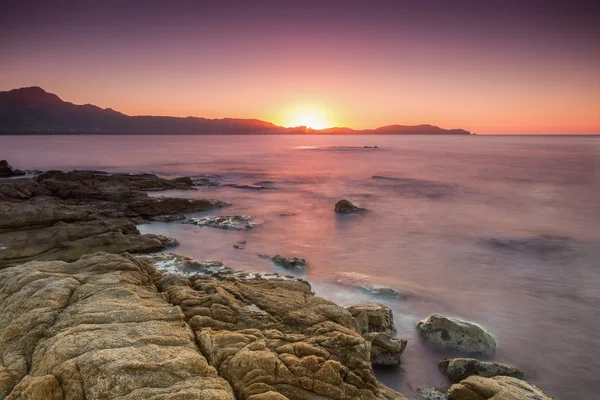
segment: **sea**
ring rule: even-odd
[[[135,173],[150,172],[166,177],[191,176],[199,182],[211,182],[216,186],[198,186],[197,190],[159,192],[151,195],[221,199],[230,205],[194,215],[246,215],[259,224],[251,229],[227,230],[170,222],[156,222],[138,226],[140,232],[169,235],[181,242],[175,253],[207,260],[219,260],[238,270],[292,274],[309,281],[316,294],[344,306],[373,300],[393,308],[397,337],[409,340],[400,367],[375,368],[376,376],[385,384],[415,399],[417,387],[448,387],[449,383],[436,366],[441,357],[460,355],[432,347],[422,340],[414,325],[433,312],[481,324],[498,340],[496,354],[486,359],[511,364],[526,371],[528,380],[558,399],[600,399],[600,136],[331,136],[309,135],[271,136],[238,135],[170,136],[71,135],[67,136],[0,136],[0,158],[5,158],[16,168],[32,170],[85,169]],[[308,264],[303,271],[284,270],[259,254],[304,258]],[[332,210],[339,199],[347,199],[367,211],[339,216]]]

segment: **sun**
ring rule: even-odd
[[[294,110],[289,116],[285,125],[288,127],[295,127],[304,126],[311,129],[317,130],[327,128],[332,126],[328,119],[324,113],[317,110],[304,109],[302,110]]]

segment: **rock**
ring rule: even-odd
[[[141,235],[133,223],[125,219],[107,219],[68,223],[59,222],[49,227],[22,229],[14,231],[0,232],[0,266],[12,265],[32,260],[76,260],[83,255],[100,251],[115,253],[122,253],[126,252],[135,253],[155,251],[159,251],[178,244],[176,240],[164,236],[151,234]]]
[[[285,268],[290,269],[303,269],[306,265],[306,260],[301,258],[294,257],[288,258],[289,257],[284,257],[278,254],[271,258],[273,262]]]
[[[472,376],[456,384],[452,385],[448,391],[449,398],[453,400],[546,400],[552,400],[552,398],[535,386],[519,379],[506,376],[498,376],[490,378],[476,376]]]
[[[214,179],[206,177],[202,177],[204,178],[195,179],[192,183],[196,186],[211,186],[215,187],[217,186],[221,186],[220,182]]]
[[[496,344],[495,340],[491,334],[478,325],[468,322],[446,317],[438,314],[433,314],[422,320],[417,323],[417,327],[425,339],[434,344],[443,347],[452,348],[469,353],[484,353],[490,355],[495,352]]]
[[[176,244],[176,240],[154,235],[140,235],[132,222],[143,223],[149,218],[167,221],[181,218],[180,212],[196,211],[221,206],[225,203],[215,200],[149,197],[146,190],[182,189],[189,188],[190,180],[183,178],[168,180],[149,174],[110,174],[99,171],[47,171],[35,178],[0,180],[0,266],[33,260],[73,260],[86,253],[104,251],[116,253],[157,251]]]
[[[169,222],[185,220],[185,215],[177,213],[173,214],[158,215],[150,217],[151,222],[152,221],[161,222]]]
[[[392,310],[388,307],[379,303],[362,303],[345,308],[358,320],[360,332],[364,334],[371,332],[385,332],[391,334],[394,329],[393,316]]]
[[[273,189],[273,188],[261,185],[251,184],[227,184],[222,186],[234,187],[232,188],[251,190],[266,190]]]
[[[238,398],[281,398],[276,393],[289,399],[405,399],[401,395],[379,384],[374,378],[371,366],[369,345],[357,331],[356,320],[344,309],[328,301],[314,296],[308,284],[299,280],[268,279],[212,279],[192,275],[186,280],[165,275],[156,285],[170,303],[180,306],[190,327],[195,333],[200,350],[221,376],[231,384]]]
[[[259,225],[259,223],[251,222],[252,217],[248,216],[243,216],[235,215],[233,216],[207,216],[195,218],[190,218],[184,221],[184,223],[200,226],[205,226],[223,229],[236,230],[248,229]]]
[[[370,361],[369,343],[356,332],[356,321],[345,309],[313,295],[308,284],[299,280],[267,279],[219,279],[198,275],[188,276],[160,273],[147,261],[134,256],[97,253],[73,262],[32,262],[0,271],[0,336],[4,343],[0,350],[0,393],[7,394],[9,399],[215,399],[296,399],[313,400],[328,399],[406,400],[404,396],[380,384],[374,377]]]
[[[342,285],[353,287],[363,292],[370,294],[374,296],[396,298],[403,298],[403,295],[395,289],[387,287],[374,285],[370,284],[370,277],[366,275],[354,272],[338,272],[335,276],[335,282]]]
[[[439,363],[440,370],[448,376],[451,382],[455,383],[474,375],[485,377],[504,376],[508,376],[522,379],[525,377],[525,373],[521,370],[511,366],[499,363],[489,362],[485,362],[470,358],[456,358],[450,359],[444,358]]]
[[[371,332],[363,335],[366,340],[371,343],[371,361],[373,365],[398,365],[400,362],[400,357],[408,342],[404,339],[392,339],[389,333],[381,332]]]
[[[403,298],[400,292],[395,289],[387,287],[374,285],[363,285],[358,288],[362,291],[368,293],[374,296],[384,297],[397,298]]]
[[[149,197],[133,201],[128,203],[128,209],[144,217],[154,217],[159,215],[186,212],[202,211],[223,206],[223,203],[217,200],[199,199],[169,198],[171,197]]]
[[[230,384],[218,374],[198,350],[194,335],[184,321],[180,308],[165,301],[153,282],[158,278],[156,270],[148,264],[129,256],[121,256],[99,253],[83,257],[75,263],[55,262],[33,262],[0,271],[0,336],[2,340],[0,351],[0,394],[8,395],[7,399],[175,399],[232,400],[236,399]]]
[[[348,213],[357,211],[361,210],[361,209],[350,202],[350,201],[343,199],[344,200],[340,200],[335,204],[334,211],[337,213]]]
[[[5,160],[0,160],[0,178],[3,177],[7,177],[25,175],[25,172],[17,169],[15,169]]]
[[[447,393],[436,388],[426,387],[420,387],[416,389],[421,400],[448,400],[449,398]]]

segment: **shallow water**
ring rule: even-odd
[[[234,269],[291,273],[258,256],[262,254],[304,257],[308,263],[306,270],[298,275],[309,280],[317,294],[344,305],[375,300],[393,307],[398,336],[409,340],[401,368],[376,370],[381,381],[411,397],[415,387],[449,385],[437,369],[437,361],[448,353],[428,347],[415,332],[415,322],[436,311],[482,324],[495,335],[499,346],[493,360],[510,363],[529,372],[530,380],[558,399],[597,398],[600,359],[600,137],[302,136],[98,136],[0,137],[1,156],[20,169],[94,169],[129,172],[155,172],[168,177],[186,175],[215,178],[223,184],[255,184],[268,189],[256,190],[226,186],[200,187],[198,191],[166,192],[155,194],[220,199],[232,203],[229,207],[197,215],[249,215],[262,225],[249,230],[232,231],[174,223],[155,223],[140,226],[140,231],[172,235],[182,243],[174,252],[199,258],[221,260]],[[403,294],[400,298],[378,297],[336,282],[339,278],[393,288]],[[351,215],[334,215],[333,204],[344,197],[369,211]]]

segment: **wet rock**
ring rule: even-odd
[[[393,298],[403,298],[404,296],[400,292],[393,288],[369,284],[371,277],[366,275],[354,272],[338,272],[335,276],[335,282],[341,285],[352,287],[374,296]]]
[[[193,180],[193,184],[196,186],[213,186],[211,187],[221,186],[221,184],[218,180],[211,178],[205,177]]]
[[[186,219],[185,215],[177,213],[175,214],[158,215],[150,217],[151,222],[152,221],[161,222],[167,222],[180,221]]]
[[[223,202],[217,200],[203,199],[191,199],[164,197],[149,197],[132,201],[128,203],[128,209],[144,217],[152,217],[160,215],[187,212],[202,211],[223,206]]]
[[[348,200],[343,199],[338,201],[335,205],[334,210],[337,213],[349,213],[361,210],[362,209],[356,206]]]
[[[521,370],[511,366],[499,363],[489,362],[485,362],[470,358],[457,358],[449,359],[445,358],[439,362],[439,369],[448,376],[451,382],[455,383],[474,375],[483,377],[506,376],[522,379],[525,377],[525,373]]]
[[[421,387],[416,389],[420,400],[448,400],[449,398],[447,393],[436,388],[426,387]]]
[[[495,353],[496,344],[495,340],[491,334],[478,325],[468,322],[446,317],[438,314],[433,314],[422,320],[417,323],[417,327],[424,339],[432,343],[441,347],[452,348],[469,353],[484,353],[489,355]]]
[[[25,175],[25,172],[17,169],[15,169],[5,160],[0,160],[0,178],[5,177],[18,176]]]
[[[392,310],[383,304],[371,302],[373,303],[364,303],[351,306],[346,308],[358,322],[360,331],[363,334],[371,332],[385,332],[391,334],[394,329],[393,316]]]
[[[232,188],[251,190],[265,190],[274,189],[269,187],[261,185],[253,184],[227,184],[222,186],[234,187]]]
[[[258,254],[258,257],[265,259],[271,259],[271,256],[267,254]]]
[[[306,260],[301,258],[293,257],[284,257],[278,254],[271,258],[273,262],[285,268],[290,269],[303,269],[306,265]]]
[[[374,285],[363,285],[358,288],[362,291],[368,293],[374,296],[384,297],[397,298],[401,298],[403,297],[400,292],[395,289],[387,287]]]
[[[408,342],[404,339],[397,339],[391,338],[390,334],[386,332],[372,332],[362,335],[366,340],[371,343],[371,361],[373,365],[398,365],[400,362],[400,357]]]
[[[297,215],[295,213],[291,212],[283,212],[285,213],[280,213],[279,216],[284,217],[293,216]]]
[[[252,217],[248,216],[243,216],[235,215],[233,216],[207,216],[195,218],[190,218],[184,221],[184,223],[200,226],[205,226],[223,229],[236,230],[248,229],[259,225],[259,223],[251,222]]]
[[[448,391],[449,398],[453,400],[505,400],[552,400],[552,398],[535,386],[519,379],[506,376],[498,376],[490,378],[476,376],[472,376],[456,384],[452,385]]]

